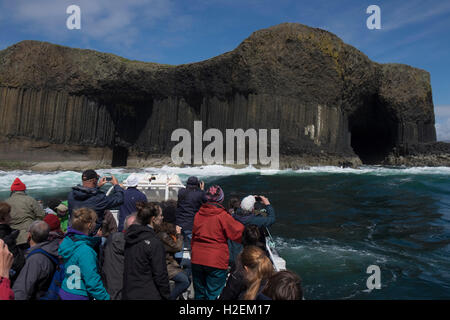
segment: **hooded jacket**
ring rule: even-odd
[[[103,252],[102,277],[105,287],[111,298],[111,300],[121,300],[122,294],[123,280],[124,264],[125,234],[122,232],[115,232],[110,235],[107,240]]]
[[[27,233],[29,228],[33,221],[38,220],[42,220],[45,216],[45,212],[37,201],[33,198],[29,196],[23,191],[14,191],[11,195],[6,201],[11,207],[11,219],[10,224],[11,228],[16,229],[20,231],[19,235],[16,241],[17,245],[26,244],[27,242]]]
[[[241,242],[242,234],[244,229],[244,225],[237,221],[218,203],[206,202],[200,209],[195,217],[193,226],[191,263],[222,269],[228,269],[229,253],[227,241],[229,239],[233,241]]]
[[[207,202],[206,194],[203,190],[199,189],[198,185],[195,185],[187,183],[187,187],[185,189],[181,189],[178,194],[178,199],[176,213],[176,224],[183,228],[183,230],[192,230],[194,218],[199,209],[203,203]]]
[[[20,231],[12,229],[9,225],[5,224],[0,224],[0,239],[2,239],[8,247],[9,251],[13,254],[14,258],[13,264],[10,271],[10,275],[11,285],[15,281],[21,270],[25,264],[25,257],[22,251],[16,244],[16,240]]]
[[[236,212],[232,215],[234,219],[240,222],[245,226],[251,225],[255,225],[259,227],[261,231],[261,235],[265,235],[264,231],[260,228],[269,227],[274,223],[276,218],[274,208],[270,205],[266,205],[265,209],[267,213],[267,216],[257,215],[251,212],[246,212],[240,208],[236,210]],[[230,262],[233,263],[236,261],[237,255],[241,252],[243,248],[242,244],[233,241],[229,241],[230,258]]]
[[[124,275],[122,295],[122,300],[154,300],[169,299],[170,294],[170,290],[165,255],[165,250],[163,245],[156,235],[155,231],[150,226],[146,226],[134,224],[129,227],[125,234],[125,248]]]
[[[97,218],[96,227],[94,231],[95,233],[100,228],[103,222],[104,215],[104,211],[119,206],[123,203],[123,194],[124,190],[118,185],[114,185],[114,193],[108,196],[98,188],[89,188],[79,185],[72,187],[72,191],[68,194],[68,212],[70,217],[73,210],[81,208],[89,208],[94,210],[97,214]]]
[[[29,254],[37,249],[41,249],[58,259],[58,247],[59,243],[56,239],[52,241],[47,241],[37,244],[29,249],[27,253],[26,262],[14,284],[12,289],[15,295],[15,300],[35,300],[45,295],[51,283],[56,267],[55,263],[51,261],[49,257],[42,253]]]
[[[62,284],[61,289],[70,294],[80,296],[92,298],[99,300],[109,300],[110,297],[103,285],[98,269],[96,248],[98,248],[101,242],[101,237],[91,237],[69,227],[66,235],[59,247],[58,253],[62,258],[66,269],[66,273]],[[76,281],[79,275],[81,277],[80,281]]]
[[[140,191],[135,187],[128,187],[124,192],[124,199],[123,203],[120,207],[119,211],[118,226],[118,232],[123,230],[125,218],[132,213],[137,212],[136,203],[139,202],[147,202],[147,198],[145,194]]]

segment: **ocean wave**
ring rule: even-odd
[[[370,175],[380,176],[401,175],[436,175],[443,176],[450,175],[450,167],[422,167],[398,168],[375,166],[362,166],[358,168],[344,168],[332,166],[322,166],[305,168],[297,170],[287,169],[282,170],[262,169],[258,169],[251,166],[243,168],[235,168],[219,165],[207,165],[209,166],[187,167],[176,167],[166,166],[159,168],[152,167],[140,169],[114,168],[112,169],[98,169],[97,172],[102,176],[114,174],[121,181],[125,179],[133,172],[141,173],[168,174],[178,174],[184,183],[190,175],[194,175],[202,178],[252,174],[261,175],[280,175],[285,176],[308,175],[339,174]],[[38,189],[61,186],[65,187],[74,185],[80,182],[81,172],[70,171],[36,172],[28,170],[14,170],[12,171],[0,171],[0,191],[4,191],[9,190],[11,184],[17,176],[26,184],[28,189]]]

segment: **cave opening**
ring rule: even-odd
[[[363,164],[373,165],[376,164],[381,164],[391,151],[395,145],[396,137],[396,122],[393,117],[383,105],[379,103],[377,97],[371,97],[349,117],[349,127],[351,134],[351,146],[353,150],[359,157]]]
[[[114,138],[110,146],[112,149],[112,154],[111,167],[126,167],[129,154],[129,149],[131,149],[139,138],[146,126],[148,120],[151,116],[153,109],[153,97],[148,95],[142,95],[133,91],[132,95],[122,93],[106,95],[102,97],[101,103],[105,105],[109,113],[114,124]]]
[[[112,161],[111,166],[114,167],[123,167],[127,166],[128,153],[128,149],[124,147],[120,146],[115,146],[113,149]]]

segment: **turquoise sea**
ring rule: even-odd
[[[261,171],[253,168],[235,169],[219,166],[207,166],[194,168],[147,168],[137,172],[178,173],[184,183],[190,175],[198,175],[207,185],[220,184],[226,193],[226,201],[233,195],[243,197],[249,194],[259,194],[267,196],[276,210],[277,221],[271,229],[281,256],[287,261],[287,267],[300,275],[303,280],[306,299],[450,299],[450,167],[427,168],[398,168],[374,166],[364,166],[358,169],[331,167],[314,167],[303,170]],[[28,193],[34,197],[45,201],[53,197],[65,199],[71,187],[80,181],[81,173],[72,171],[40,173],[28,171],[0,171],[0,201],[8,197],[11,183],[18,176],[27,186]],[[366,271],[369,265],[378,265],[381,271],[381,289],[369,290],[365,284],[369,275]],[[97,170],[102,175],[115,174],[120,180],[125,178],[132,172],[125,169]]]

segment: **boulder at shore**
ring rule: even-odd
[[[17,161],[41,163],[34,168],[55,169],[50,163],[82,169],[83,163],[95,167],[115,165],[141,166],[170,164],[170,153],[176,142],[170,142],[174,129],[185,128],[192,132],[195,119],[203,122],[203,132],[209,128],[217,128],[225,134],[225,129],[279,129],[281,166],[295,168],[311,165],[356,166],[360,164],[425,165],[450,165],[449,144],[436,143],[435,119],[429,72],[401,64],[378,64],[330,32],[293,23],[285,23],[266,29],[256,31],[234,50],[201,62],[175,66],[127,60],[116,55],[66,47],[38,41],[23,41],[0,51],[0,162]]]

